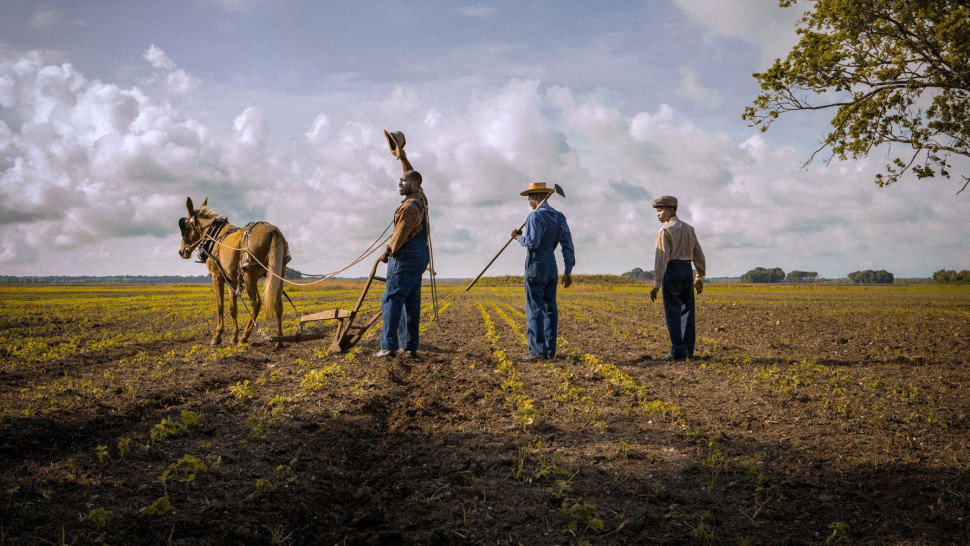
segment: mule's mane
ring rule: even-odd
[[[199,219],[202,220],[217,219],[220,215],[209,207],[204,206],[200,208],[196,214]]]

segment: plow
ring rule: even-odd
[[[355,320],[362,314],[361,310],[367,293],[374,281],[386,282],[385,278],[376,276],[377,269],[382,260],[378,259],[374,264],[363,288],[355,304],[351,309],[339,308],[326,310],[301,316],[299,328],[297,334],[269,337],[271,342],[299,342],[323,339],[332,335],[325,333],[302,333],[306,324],[318,321],[335,320],[339,322],[332,341],[329,347],[332,352],[346,352],[359,342],[366,331],[382,317],[382,311],[378,310],[361,322],[355,324]]]

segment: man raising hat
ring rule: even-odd
[[[382,299],[383,322],[381,340],[381,348],[374,356],[378,358],[394,357],[402,348],[405,355],[416,357],[419,343],[419,332],[422,276],[429,263],[427,214],[428,202],[421,187],[423,177],[413,169],[404,152],[404,135],[399,132],[389,132],[385,132],[392,154],[400,160],[404,171],[399,180],[399,192],[404,198],[394,214],[394,230],[381,260],[388,263],[385,289]],[[401,328],[402,319],[406,324]]]
[[[525,268],[526,313],[528,325],[527,336],[530,355],[525,360],[556,358],[558,314],[556,295],[558,272],[554,251],[560,245],[564,263],[563,287],[571,285],[571,272],[575,264],[573,241],[565,216],[542,201],[555,190],[542,183],[530,183],[528,189],[520,193],[528,197],[533,211],[528,216],[524,231],[513,230],[512,235],[528,251]]]
[[[676,217],[678,199],[672,196],[663,196],[653,200],[652,205],[657,211],[657,218],[663,224],[658,233],[656,241],[654,285],[650,293],[651,301],[656,301],[657,293],[662,289],[665,318],[672,346],[671,351],[663,360],[685,360],[693,357],[695,342],[695,322],[694,289],[700,295],[703,290],[703,278],[706,272],[705,258],[693,227]],[[692,261],[696,270],[696,277],[691,266]]]

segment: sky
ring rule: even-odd
[[[279,226],[289,243],[293,268],[310,275],[334,271],[357,257],[388,225],[399,202],[400,164],[389,152],[382,130],[402,131],[410,161],[422,174],[430,208],[434,256],[439,278],[475,277],[531,210],[521,193],[532,181],[561,185],[566,197],[553,196],[549,204],[566,215],[575,242],[577,274],[618,274],[638,267],[651,271],[658,222],[650,200],[672,194],[682,203],[677,216],[694,226],[707,258],[708,277],[736,277],[758,266],[817,272],[824,278],[840,278],[860,269],[884,269],[899,277],[928,277],[938,269],[970,269],[970,240],[965,236],[970,194],[956,195],[961,179],[907,179],[883,189],[872,183],[890,157],[882,149],[861,160],[806,163],[828,127],[826,112],[790,114],[762,133],[740,118],[760,90],[753,75],[795,45],[797,20],[808,3],[785,9],[768,0],[529,1],[321,2],[314,0],[175,0],[164,2],[55,0],[0,3],[0,275],[203,275],[205,266],[179,257],[178,219],[186,214],[186,197],[207,204],[238,226],[261,219]],[[521,274],[526,251],[512,244],[489,270],[488,275]],[[367,276],[370,259],[342,275]],[[956,160],[954,173],[970,174],[969,162]]]

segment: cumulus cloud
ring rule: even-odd
[[[0,59],[0,255],[6,263],[21,263],[37,256],[26,233],[55,248],[72,249],[116,238],[143,235],[162,236],[172,232],[172,213],[190,190],[219,186],[222,154],[231,156],[233,148],[248,146],[245,161],[270,165],[248,141],[218,141],[206,127],[176,111],[170,104],[149,98],[139,88],[126,88],[87,79],[70,64],[47,65],[41,54],[34,53],[22,57]]]
[[[385,94],[359,97],[353,109],[321,109],[282,138],[293,146],[276,146],[265,111],[254,104],[225,119],[202,123],[161,98],[165,93],[91,80],[69,64],[52,64],[38,53],[0,57],[0,265],[7,274],[45,274],[37,269],[70,260],[80,273],[201,274],[199,266],[174,257],[178,246],[177,218],[183,215],[185,196],[208,203],[238,225],[264,219],[279,225],[289,240],[294,267],[311,274],[337,269],[358,255],[387,226],[400,199],[396,185],[402,169],[387,149],[382,129],[404,131],[409,159],[423,175],[430,202],[438,272],[444,277],[472,276],[489,260],[530,211],[520,192],[532,181],[562,184],[567,196],[550,202],[567,215],[577,244],[577,273],[621,272],[637,267],[650,268],[657,222],[649,199],[669,193],[682,199],[680,215],[697,228],[709,260],[711,276],[738,275],[757,266],[812,270],[832,277],[868,267],[891,270],[898,275],[932,273],[917,268],[942,248],[966,248],[951,226],[962,225],[967,206],[927,196],[943,191],[907,182],[880,191],[868,181],[883,166],[876,160],[802,169],[802,156],[793,149],[772,146],[757,134],[739,143],[727,135],[702,129],[666,103],[632,115],[598,97],[533,79],[511,79],[498,86],[473,88],[464,102],[445,104],[429,93],[401,86]],[[494,274],[520,272],[525,254],[512,247],[491,268]],[[159,48],[148,48],[145,58],[160,70],[178,69]],[[948,253],[958,257],[944,267],[970,267],[965,252]],[[930,242],[914,233],[934,233]]]
[[[143,58],[147,60],[154,68],[165,72],[164,81],[167,85],[169,92],[176,94],[185,94],[196,88],[199,84],[200,80],[192,76],[185,71],[179,68],[165,53],[162,49],[153,44],[143,53]]]

